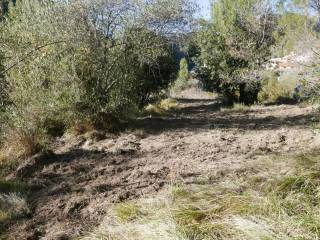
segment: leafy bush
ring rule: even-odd
[[[319,63],[317,59],[319,56],[317,55],[315,59],[313,64],[308,66],[304,67],[304,70],[300,75],[295,88],[294,91],[294,97],[297,101],[302,102],[304,101],[318,103],[319,101],[320,84],[319,79],[320,72]]]
[[[275,102],[293,100],[293,96],[294,90],[298,80],[294,74],[293,73],[289,74],[285,74],[280,76],[275,72],[271,71],[267,71],[262,74],[262,87],[258,95],[258,101],[261,102],[267,102],[271,103]]]
[[[17,2],[15,7],[9,8],[9,14],[0,35],[1,41],[6,44],[0,49],[4,54],[4,70],[9,104],[5,107],[4,122],[7,141],[12,136],[35,141],[34,145],[38,146],[44,136],[60,134],[67,128],[74,128],[84,132],[87,122],[95,128],[105,128],[113,130],[115,122],[131,117],[134,110],[146,104],[152,95],[167,87],[176,74],[174,57],[170,45],[169,35],[183,29],[188,22],[187,18],[192,15],[192,7],[187,0],[172,1],[160,0],[150,2],[138,1],[97,0],[93,1],[47,1],[27,0]],[[29,155],[35,151],[26,151]]]
[[[215,90],[222,93],[230,103],[239,101],[248,104],[254,103],[257,99],[257,95],[260,88],[260,79],[257,73],[261,68],[266,59],[271,55],[271,47],[274,43],[273,33],[275,26],[275,17],[269,4],[265,1],[242,0],[244,1],[220,0],[213,3],[213,16],[211,22],[202,22],[197,42],[200,49],[200,53],[196,58],[198,76],[202,79],[207,90]]]

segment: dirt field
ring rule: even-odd
[[[37,156],[22,166],[11,179],[16,177],[32,186],[30,196],[30,215],[14,224],[8,224],[10,235],[17,239],[70,239],[97,225],[102,219],[111,203],[119,202],[144,196],[152,196],[169,184],[178,180],[188,184],[200,177],[222,174],[232,171],[240,171],[246,166],[260,160],[261,155],[280,153],[298,153],[315,149],[319,146],[320,138],[313,131],[311,126],[316,112],[314,108],[295,105],[257,106],[237,110],[224,107],[219,99],[211,99],[204,95],[192,94],[196,96],[178,99],[179,105],[177,110],[164,117],[145,117],[137,120],[134,129],[118,135],[110,135],[96,134],[96,141],[82,137],[71,139],[66,136],[57,142],[53,153],[42,156]]]

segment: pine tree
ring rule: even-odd
[[[199,35],[198,42],[201,52],[197,60],[198,64],[198,71],[203,78],[211,79],[204,84],[216,90],[222,92],[229,101],[240,101],[248,104],[252,103],[256,100],[259,87],[255,71],[261,68],[262,65],[271,54],[271,47],[274,42],[273,34],[274,28],[274,15],[271,7],[268,1],[244,0],[235,1],[233,0],[218,0],[213,5],[212,16],[212,20],[203,26]]]

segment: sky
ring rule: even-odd
[[[211,12],[210,4],[214,1],[212,0],[194,0],[198,5],[200,8],[200,14],[199,12],[200,17],[202,17],[208,19],[210,18]],[[313,13],[314,15],[314,11],[311,10],[311,14]],[[273,0],[272,2],[274,2]]]
[[[199,6],[201,10],[200,13],[201,17],[208,18],[210,17],[210,4],[211,0],[195,0],[195,1]]]

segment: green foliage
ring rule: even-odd
[[[5,108],[8,104],[7,87],[8,85],[5,79],[5,75],[1,73],[4,71],[4,63],[3,65],[4,58],[3,54],[0,50],[0,115],[4,112]],[[1,120],[1,116],[0,118]]]
[[[178,76],[179,79],[188,80],[189,74],[188,67],[188,63],[186,59],[184,57],[182,60],[181,58],[180,65],[180,70]]]
[[[273,33],[275,21],[274,16],[270,7],[266,2],[260,1],[244,0],[240,1],[224,0],[219,0],[214,3],[213,8],[213,16],[210,22],[204,22],[198,35],[198,45],[200,49],[200,53],[196,59],[198,75],[203,79],[205,87],[210,90],[216,90],[223,93],[226,98],[230,101],[239,101],[248,104],[253,103],[257,98],[257,94],[259,90],[259,76],[256,71],[260,69],[262,65],[270,55],[271,46],[274,42]]]
[[[258,101],[262,103],[265,102],[273,103],[278,102],[289,100],[294,98],[293,97],[294,89],[298,81],[293,74],[288,75],[290,76],[285,75],[279,76],[276,72],[272,71],[265,71],[262,75],[262,87],[258,95]]]
[[[180,0],[174,3],[167,1],[157,1],[150,3],[139,1],[130,2],[113,0],[77,1],[53,1],[46,2],[34,0],[18,1],[15,7],[9,8],[9,14],[0,37],[5,44],[1,47],[5,59],[3,71],[6,79],[8,100],[9,104],[5,108],[5,139],[15,134],[21,139],[34,139],[36,145],[43,141],[43,136],[61,133],[67,128],[72,127],[80,122],[90,122],[94,128],[105,128],[114,130],[114,122],[132,117],[136,108],[144,106],[159,90],[166,88],[176,73],[175,63],[168,36],[172,32],[184,27],[187,23],[186,19],[192,14],[192,10],[187,0]]]
[[[120,221],[124,222],[131,221],[137,218],[142,215],[142,212],[140,210],[138,205],[131,203],[123,203],[117,205],[114,210],[115,210],[116,215],[119,219]]]
[[[1,134],[4,118],[3,114],[5,110],[5,108],[8,104],[8,94],[7,96],[8,89],[8,85],[6,81],[4,73],[3,73],[5,69],[4,62],[4,54],[2,46],[3,43],[0,43],[0,92],[0,132]],[[0,29],[1,29],[4,23],[5,18],[8,12],[9,6],[9,1],[7,0],[4,0],[0,1]]]
[[[296,49],[298,43],[307,36],[308,36],[311,30],[312,25],[308,25],[306,30],[306,25],[308,21],[307,16],[298,13],[290,12],[286,12],[282,14],[278,21],[277,31],[274,32],[274,36],[276,41],[274,48],[274,53],[279,56],[283,56],[289,54]]]
[[[10,0],[1,0],[0,3],[0,20],[4,20],[3,19],[6,15],[8,12],[10,4],[13,4],[17,1],[13,0],[12,1]]]
[[[176,81],[174,83],[172,89],[174,92],[178,92],[185,89],[188,85],[189,75],[188,62],[185,57],[180,61],[180,69],[178,73],[178,77]]]

